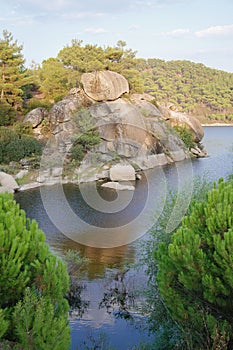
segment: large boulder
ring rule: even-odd
[[[199,143],[202,139],[204,135],[204,131],[202,126],[199,120],[193,116],[174,110],[173,105],[169,107],[160,106],[164,117],[168,120],[172,127],[177,126],[186,126],[192,133],[194,142]]]
[[[115,72],[111,71],[100,71],[93,73],[83,73],[81,80],[85,93],[91,98],[96,101],[104,101],[115,100],[125,93],[129,93],[129,85],[127,80],[121,75]]]
[[[200,122],[194,116],[190,116],[186,114],[172,111],[169,120],[172,126],[184,126],[188,127],[191,131],[193,135],[193,141],[196,142],[200,142],[202,139],[204,135],[204,131],[202,126]]]
[[[110,180],[113,181],[134,181],[136,177],[135,176],[135,169],[129,164],[116,164],[110,168]]]
[[[19,186],[12,175],[10,175],[4,172],[0,172],[0,185],[2,186],[1,191],[3,191],[14,192],[14,191],[19,189]]]
[[[151,103],[155,100],[153,96],[143,93],[145,94],[132,94],[130,98],[130,99],[140,110],[142,114],[146,117],[155,117],[162,118],[162,114],[156,105],[153,103]]]
[[[40,107],[34,109],[28,113],[27,114],[24,119],[23,122],[29,122],[31,123],[33,128],[35,128],[41,124],[44,119],[48,116],[48,112],[46,108]]]

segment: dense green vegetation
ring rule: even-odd
[[[68,321],[68,312],[69,308],[67,300],[64,297],[68,290],[69,284],[69,279],[65,264],[51,252],[48,246],[45,242],[45,235],[38,227],[37,223],[26,218],[25,212],[19,208],[19,207],[9,194],[0,194],[0,244],[1,248],[0,261],[0,346],[7,341],[18,344],[17,349],[32,350],[64,350],[69,348],[70,340],[70,333]]]
[[[58,52],[57,57],[52,57],[43,61],[41,65],[33,64],[28,70],[24,66],[24,60],[22,54],[22,48],[13,38],[11,33],[4,31],[3,37],[0,41],[0,90],[1,94],[0,113],[0,125],[11,125],[22,114],[37,106],[45,105],[49,107],[52,101],[57,101],[66,95],[71,88],[80,86],[82,73],[108,69],[118,72],[128,79],[130,87],[130,91],[140,93],[144,92],[152,94],[159,103],[164,104],[171,103],[181,110],[202,117],[202,121],[220,121],[229,122],[233,120],[233,102],[232,98],[233,84],[233,74],[218,70],[209,68],[200,63],[198,64],[186,60],[168,61],[154,58],[144,59],[136,57],[136,51],[126,48],[126,43],[120,40],[114,47],[101,47],[97,45],[83,44],[82,40],[75,39]],[[40,100],[36,97],[40,93]]]
[[[147,243],[146,258],[150,278],[148,294],[148,306],[150,310],[150,325],[155,334],[155,348],[159,350],[187,349],[194,350],[232,349],[233,333],[232,307],[233,285],[232,273],[233,269],[233,257],[232,253],[233,235],[232,227],[233,217],[233,184],[232,180],[226,181],[221,180],[209,189],[210,185],[205,183],[200,188],[200,183],[194,192],[194,196],[186,215],[174,233],[170,233],[166,226],[177,199],[175,194],[171,195],[164,211],[158,221],[152,235],[152,239]]]
[[[146,92],[152,94],[159,103],[172,103],[179,107],[184,111],[203,116],[209,119],[232,121],[233,117],[232,91],[233,87],[233,74],[205,67],[203,64],[197,64],[183,60],[167,62],[159,59],[144,59],[136,58],[136,52],[125,48],[127,43],[119,41],[115,47],[108,47],[104,49],[95,45],[82,45],[82,41],[73,40],[71,45],[64,48],[59,52],[56,59],[49,59],[43,62],[41,67],[38,68],[36,73],[41,77],[46,76],[46,80],[40,78],[41,90],[47,95],[58,98],[68,91],[69,88],[74,87],[80,82],[81,74],[85,72],[90,72],[96,70],[110,69],[124,75],[129,81],[131,92],[135,92],[139,93]],[[56,83],[57,90],[51,93],[54,83]]]
[[[12,161],[16,161],[17,162],[26,157],[34,156],[38,156],[42,154],[42,148],[40,142],[33,137],[27,134],[28,133],[27,124],[23,125],[23,126],[19,123],[15,125],[15,129],[10,129],[4,126],[0,126],[0,163],[8,163]]]
[[[233,74],[218,70],[206,67],[202,64],[198,64],[184,60],[170,61],[167,62],[159,59],[149,59],[141,63],[138,67],[144,82],[145,90],[153,94],[159,103],[170,102],[181,107],[183,111],[190,112],[196,115],[204,116],[210,119],[225,120],[233,120]]]
[[[24,66],[25,61],[22,54],[22,46],[17,43],[13,38],[12,34],[5,30],[3,32],[3,39],[0,39],[0,95],[1,109],[0,116],[7,108],[16,109],[21,107],[24,91],[24,87],[30,83],[32,79],[28,75],[28,73]],[[3,118],[1,115],[1,119]]]

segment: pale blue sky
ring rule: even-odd
[[[2,38],[2,32],[5,28],[12,33],[14,37],[24,47],[23,52],[27,65],[33,60],[37,63],[50,57],[56,57],[59,51],[75,38],[82,40],[84,44],[96,44],[103,47],[108,45],[115,46],[118,40],[126,41],[127,47],[137,51],[137,57],[150,58],[158,58],[166,60],[183,59],[199,62],[211,67],[233,72],[233,0],[135,0],[31,0],[5,0],[0,2],[0,34]]]

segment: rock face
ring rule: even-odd
[[[139,108],[141,113],[146,117],[162,117],[162,113],[161,112],[152,102],[154,100],[153,96],[152,96],[148,94],[132,94],[130,98],[131,101]]]
[[[138,107],[126,99],[120,98],[115,101],[111,101],[94,104],[90,109],[91,114],[95,118],[100,134],[102,141],[100,145],[95,151],[99,153],[102,161],[110,161],[114,156],[129,160],[128,162],[137,164],[139,168],[144,169],[153,168],[154,166],[163,165],[175,161],[184,160],[187,156],[183,142],[176,136],[169,124],[165,122],[162,118],[150,114],[153,105],[149,106],[147,117],[143,115]]]
[[[113,181],[134,181],[136,177],[134,168],[130,165],[117,164],[113,166],[112,166],[110,170],[110,180]]]
[[[45,172],[40,174],[38,181],[42,183],[59,179],[62,175],[63,160],[69,161],[69,151],[73,143],[74,134],[81,133],[72,117],[82,108],[88,108],[89,114],[93,121],[93,126],[98,129],[101,140],[100,144],[87,152],[77,171],[80,183],[94,180],[110,178],[111,181],[128,181],[135,180],[135,168],[143,170],[183,160],[189,157],[189,153],[181,139],[174,132],[173,125],[186,125],[192,130],[195,142],[200,142],[203,136],[203,129],[198,120],[170,109],[162,109],[153,103],[154,98],[147,94],[134,94],[127,98],[121,95],[129,91],[128,83],[124,77],[115,72],[105,71],[106,72],[87,73],[83,74],[82,79],[84,90],[78,88],[72,89],[68,95],[53,106],[46,116],[50,126],[50,132],[49,145],[46,149],[46,157],[50,154],[51,169],[43,168]],[[40,108],[29,113],[24,121],[30,121],[39,128],[38,122],[44,112]],[[198,157],[202,154],[194,150],[192,154]],[[56,162],[57,159],[62,159],[62,161]]]
[[[101,72],[89,73],[83,73],[81,81],[86,95],[96,101],[103,101],[114,100],[118,98],[125,93],[129,93],[129,86],[127,80],[121,75],[115,72],[111,71],[99,71]]]
[[[33,128],[35,128],[41,124],[44,119],[48,116],[48,111],[45,109],[47,108],[39,107],[35,109],[34,109],[28,113],[24,119],[24,122],[29,122],[31,123]]]
[[[0,188],[0,192],[4,192],[6,191],[11,193],[15,192],[14,191],[19,189],[19,186],[13,177],[13,176],[10,175],[4,172],[0,172],[0,182],[1,186]]]
[[[185,126],[189,128],[193,135],[193,141],[197,143],[201,141],[204,135],[204,131],[202,126],[200,122],[193,116],[191,116],[187,114],[172,110],[172,107],[168,108],[170,109],[162,108],[162,110],[165,117],[166,115],[166,119],[168,119],[172,127],[173,126]]]

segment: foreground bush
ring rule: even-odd
[[[37,223],[26,218],[25,212],[19,208],[19,205],[13,200],[11,195],[5,194],[0,194],[0,325],[0,341],[7,340],[18,343],[23,349],[30,350],[64,350],[69,348],[70,340],[70,332],[68,322],[68,303],[64,297],[68,290],[69,284],[69,278],[64,263],[50,252],[49,248],[45,242],[45,235],[38,227]]]
[[[195,349],[202,350],[233,349],[233,180],[225,182],[221,180],[207,195],[205,201],[193,203],[190,215],[185,217],[180,228],[174,233],[170,244],[160,243],[156,256],[158,263],[158,274],[157,279],[160,292],[173,318],[181,327],[189,349]]]

